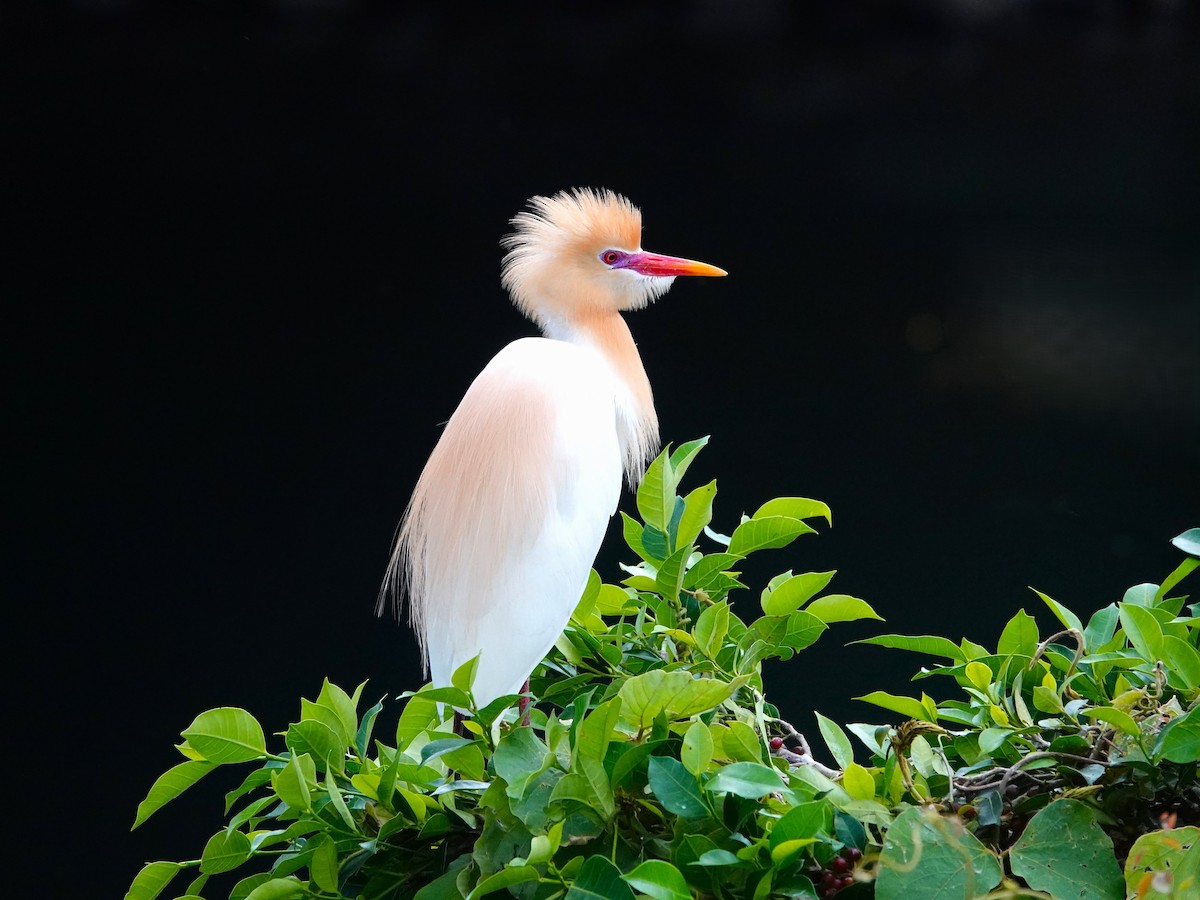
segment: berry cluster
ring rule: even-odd
[[[862,852],[856,847],[845,847],[840,854],[829,861],[825,868],[814,873],[813,881],[819,892],[820,898],[830,898],[855,882],[852,871],[856,863],[862,859]]]

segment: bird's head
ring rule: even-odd
[[[704,263],[646,252],[641,249],[641,213],[629,200],[609,190],[577,189],[548,197],[536,196],[529,201],[529,210],[520,212],[511,220],[515,230],[501,241],[507,252],[502,265],[502,282],[519,308],[543,327],[591,314],[641,308],[665,292],[678,275],[724,276],[726,271]]]

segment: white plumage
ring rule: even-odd
[[[513,218],[514,232],[505,239],[504,283],[518,307],[538,324],[546,337],[520,339],[499,351],[475,380],[450,419],[421,476],[407,509],[380,597],[409,595],[410,613],[434,685],[447,685],[457,667],[479,654],[474,694],[478,706],[519,690],[561,632],[580,597],[608,523],[618,504],[622,469],[634,486],[657,447],[658,431],[649,384],[621,310],[639,308],[666,290],[677,274],[724,275],[722,270],[700,263],[643,252],[640,248],[640,213],[625,199],[609,191],[578,190],[530,200],[530,210]]]

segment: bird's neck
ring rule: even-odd
[[[612,369],[617,385],[617,415],[627,477],[632,487],[638,483],[647,464],[657,451],[659,438],[658,425],[650,384],[638,351],[627,324],[618,312],[605,310],[576,315],[569,321],[546,323],[544,330],[548,337],[563,340],[596,350]]]

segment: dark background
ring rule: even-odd
[[[771,696],[800,728],[815,734],[812,708],[845,722],[888,717],[849,698],[873,689],[918,692],[904,680],[925,659],[844,642],[878,632],[933,633],[990,643],[1020,605],[1052,626],[1030,584],[1086,615],[1137,582],[1160,580],[1180,558],[1167,539],[1198,522],[1200,409],[1200,31],[1194,5],[1182,2],[767,2],[531,7],[321,2],[180,5],[100,1],[2,14],[7,242],[3,272],[8,443],[10,687],[19,715],[5,742],[22,755],[11,784],[72,839],[57,862],[29,868],[102,897],[121,891],[144,859],[194,857],[219,823],[220,795],[240,777],[217,774],[129,836],[135,806],[156,776],[179,759],[170,744],[199,710],[243,705],[279,731],[327,676],[349,688],[367,678],[370,700],[420,683],[410,632],[372,614],[394,527],[429,449],[470,379],[504,343],[532,332],[498,287],[499,239],[527,197],[582,184],[619,189],[644,209],[645,247],[721,264],[730,278],[681,282],[651,309],[631,316],[668,441],[712,434],[691,481],[719,478],[718,529],[775,495],[818,496],[833,506],[836,528],[773,555],[740,605],[751,617],[762,580],[780,569],[840,569],[832,587],[868,599],[889,622],[835,627],[816,647],[768,672]],[[597,566],[612,581],[621,554],[615,528]]]

